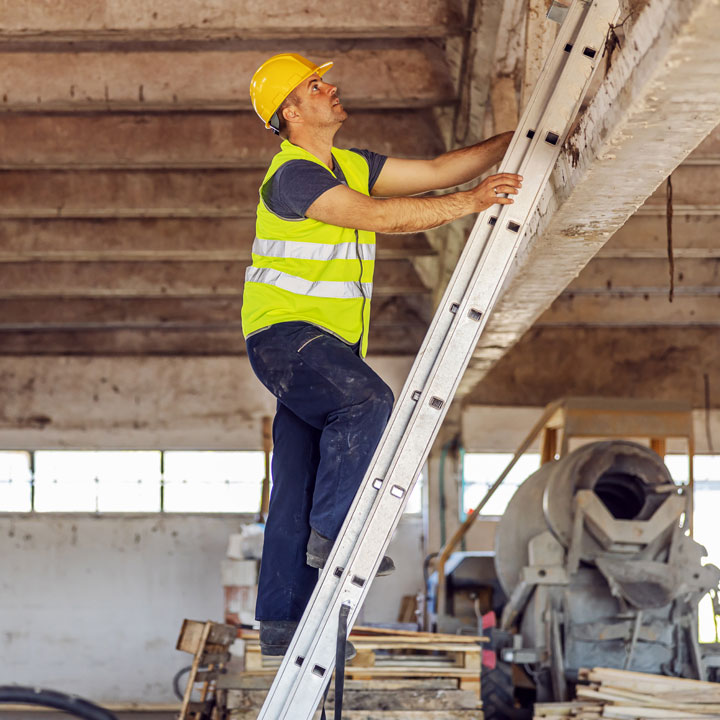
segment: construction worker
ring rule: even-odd
[[[521,177],[505,173],[491,176],[471,190],[430,197],[410,197],[419,193],[456,186],[475,179],[502,159],[513,133],[504,133],[472,147],[451,151],[432,160],[393,159],[365,150],[334,148],[334,136],[348,116],[335,87],[322,79],[333,63],[315,64],[297,54],[280,54],[269,59],[255,72],[249,88],[253,106],[267,128],[285,137],[261,184],[251,266],[247,269],[243,295],[242,320],[249,360],[259,380],[278,398],[273,430],[272,492],[266,526],[256,610],[263,654],[284,655],[323,567],[389,418],[394,400],[391,390],[363,360],[366,355],[375,252],[375,232],[396,233],[423,231],[499,204],[509,204],[521,185]],[[383,558],[377,574],[393,572],[392,559]]]

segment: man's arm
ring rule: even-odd
[[[305,212],[307,217],[332,225],[376,232],[391,233],[417,232],[439,226],[466,215],[481,212],[494,205],[513,204],[512,198],[498,197],[496,193],[517,194],[522,178],[516,174],[505,173],[491,176],[471,190],[452,193],[442,196],[414,198],[407,197],[375,198],[364,195],[342,185],[331,188],[318,197]]]
[[[389,197],[413,195],[433,190],[453,187],[473,180],[501,161],[513,135],[511,131],[490,138],[473,146],[453,150],[430,160],[419,160],[392,158],[387,159],[372,190],[372,196]]]

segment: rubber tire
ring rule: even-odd
[[[184,690],[181,689],[180,684],[180,680],[184,674],[189,673],[193,666],[186,666],[178,671],[173,678],[172,683],[174,693],[181,702],[184,698]]]
[[[482,667],[481,678],[481,691],[484,720],[532,720],[532,709],[516,707],[510,664],[498,661],[495,668]]]
[[[117,720],[116,716],[109,711],[77,696],[69,695],[52,690],[19,686],[0,686],[0,704],[28,704],[57,709],[84,720]]]

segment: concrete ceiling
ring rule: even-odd
[[[400,0],[394,3],[244,2],[225,0],[144,3],[139,0],[28,0],[22,3],[0,0],[0,369],[11,374],[30,356],[128,359],[121,371],[130,375],[149,357],[209,359],[245,354],[239,320],[244,270],[249,261],[258,184],[278,143],[250,110],[247,88],[252,71],[269,55],[285,49],[336,62],[331,74],[351,115],[337,142],[403,157],[426,157],[514,126],[555,33],[543,16],[549,0]],[[709,347],[720,345],[720,131],[711,132],[720,120],[720,6],[716,0],[621,0],[621,20],[580,119],[561,159],[459,393],[466,402],[515,405],[543,404],[559,394],[661,395],[703,404],[704,374],[720,384],[720,358]],[[374,362],[410,364],[471,225],[471,219],[430,233],[380,237],[370,350]],[[669,303],[665,178],[672,173],[675,298]],[[52,423],[52,412],[41,412],[36,395],[25,403]],[[0,425],[13,425],[13,416],[4,413]]]

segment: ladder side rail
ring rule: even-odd
[[[361,526],[378,497],[376,492],[366,486],[370,475],[381,476],[387,473],[384,467],[389,465],[415,408],[415,402],[408,399],[415,387],[424,385],[438,351],[444,341],[453,319],[451,314],[437,312],[427,333],[395,408],[393,415],[372,459],[363,486],[366,492],[359,492],[348,514],[348,518],[355,518]],[[564,64],[566,57],[562,48],[573,40],[579,29],[575,26],[582,14],[585,3],[577,2],[562,27],[555,51],[548,59],[546,77],[540,79],[526,109],[527,120],[523,127],[537,127],[544,103],[550,95]],[[451,306],[450,297],[461,299],[467,289],[469,278],[485,247],[485,243],[468,242],[449,283],[439,307]],[[520,161],[511,162],[511,159],[519,142],[518,138],[523,137],[522,146],[526,145],[523,133],[516,133],[503,161],[503,171],[516,171]],[[504,206],[494,206],[481,214],[487,217],[498,212]],[[340,537],[347,537],[346,526],[341,529]],[[477,222],[476,227],[484,227],[484,223]]]
[[[366,513],[373,510],[373,518],[371,521],[372,525],[351,542],[346,543],[353,555],[351,559],[352,570],[355,577],[360,577],[371,578],[379,563],[384,547],[388,544],[394,528],[398,521],[410,490],[416,478],[420,471],[426,455],[423,455],[420,462],[409,460],[408,466],[404,467],[401,461],[405,458],[409,458],[414,453],[417,459],[417,454],[412,452],[415,448],[407,447],[406,443],[402,443],[399,447],[399,454],[396,459],[395,468],[391,473],[387,474],[386,480],[383,484],[385,487],[385,492],[378,497],[377,487],[372,489],[376,492],[367,493],[372,501],[364,503],[366,507]],[[442,388],[448,396],[448,400],[444,402],[445,412],[449,405],[449,401],[459,382],[464,368],[469,360],[484,325],[484,323],[472,322],[474,323],[466,324],[468,328],[472,328],[474,332],[468,337],[464,338],[463,342],[458,342],[459,339],[457,331],[450,339],[455,341],[452,344],[453,354],[457,357],[459,354],[454,351],[459,345],[468,345],[468,352],[464,355],[460,355],[463,359],[455,374],[453,371],[447,372],[447,367],[444,368],[443,376],[439,380],[445,380],[437,385]],[[502,247],[496,260],[505,260],[493,268],[493,272],[489,274],[486,267],[486,263],[482,263],[483,276],[492,275],[499,269],[501,278],[503,278],[509,267],[509,261],[523,233],[520,233],[514,230],[515,240],[513,244],[513,252],[507,254],[507,249]],[[342,602],[349,602],[353,608],[351,622],[359,609],[359,602],[361,599],[357,592],[351,591],[342,592],[343,586],[338,588],[341,592],[334,592],[337,602],[331,603],[334,610]],[[467,308],[469,302],[482,305],[486,300],[488,309],[482,316],[487,319],[490,308],[499,294],[502,286],[501,281],[494,289],[489,301],[482,293],[478,296],[472,296],[465,300],[463,310]],[[425,433],[420,433],[428,438],[424,448],[427,452],[437,432],[444,412],[439,414],[435,411],[435,416],[430,424],[425,429]],[[441,361],[439,357],[431,358],[434,367],[448,365],[447,361],[444,359],[451,344],[444,338],[439,347],[439,355],[444,356]],[[535,203],[539,198],[539,194],[546,181],[546,175],[549,175],[562,143],[558,141],[556,141],[552,159],[552,164],[548,163],[547,171],[543,174],[544,180],[538,187],[535,199]],[[328,568],[324,574],[319,585],[324,585],[323,580],[330,570],[338,565],[338,559],[342,557],[343,552],[335,552],[330,557],[328,563]],[[422,350],[415,365],[421,365],[423,360],[429,355],[427,346],[432,345],[433,333],[431,332],[426,339],[425,348]],[[411,373],[402,395],[405,396],[412,392],[412,386],[417,383],[416,373]],[[582,95],[576,102],[576,106],[571,115],[567,116],[567,110],[563,113],[566,117],[566,123],[568,126],[575,114],[577,107],[582,99]],[[378,457],[383,453],[380,447],[371,465],[371,470],[380,469],[375,467],[381,464]],[[421,404],[431,390],[435,392],[437,387],[431,388],[428,386],[421,397],[416,403]],[[369,472],[365,482],[364,489],[371,485],[370,481],[373,476],[378,474],[374,472]],[[390,501],[385,501],[385,507],[395,509],[385,511],[381,501],[388,492],[392,500]],[[308,658],[310,661],[309,668],[317,655],[325,653],[313,652],[313,648]],[[405,414],[411,416],[415,409],[416,401],[411,399],[412,404],[409,409]],[[358,555],[358,550],[362,545],[363,549],[363,554],[358,562],[353,562]],[[523,158],[524,162],[521,162],[521,167],[524,165],[529,166],[526,152],[523,152]],[[560,129],[559,122],[555,120],[552,126],[556,131]],[[360,594],[363,598],[366,593],[369,582],[364,584],[364,590]],[[511,208],[516,210],[515,206],[501,206],[502,211]],[[596,31],[591,41],[598,42],[598,36]],[[380,531],[376,531],[375,524],[382,528],[386,528],[384,532]],[[366,545],[369,550],[375,549],[379,551],[375,554],[370,552],[366,552]],[[506,235],[506,232],[493,234],[496,239],[502,235]],[[506,157],[513,154],[514,148],[510,147]],[[285,661],[295,656],[289,651]],[[276,678],[276,682],[281,678],[283,667]],[[476,282],[481,270],[479,268],[475,275]],[[521,138],[520,133],[516,133],[515,141]],[[407,429],[401,427],[401,439],[403,434],[407,436],[407,432],[403,433],[402,430]],[[373,509],[374,499],[377,498],[377,506]],[[347,567],[344,574],[347,577],[350,573]],[[321,588],[316,588],[315,598],[319,593]],[[414,426],[418,423],[413,421],[411,430],[415,430]],[[294,711],[296,714],[299,708],[294,704]],[[331,617],[326,619],[331,620],[335,612],[330,612]],[[395,490],[400,495],[395,495],[391,490]],[[541,138],[534,138],[536,144]],[[370,565],[369,558],[375,558]],[[452,381],[448,387],[447,383],[448,379]],[[362,502],[356,502],[355,505],[362,505]],[[576,3],[573,7],[578,7],[580,3]],[[500,247],[497,241],[493,245]],[[355,518],[357,514],[353,513],[351,517]],[[607,19],[605,19],[603,24],[607,25]],[[312,644],[317,648],[318,642]],[[404,421],[399,425],[407,425]],[[320,628],[315,627],[314,633]],[[533,157],[539,153],[532,153]],[[604,37],[604,28],[601,37]],[[350,534],[346,532],[343,537]],[[561,44],[557,43],[556,49]],[[564,52],[562,47],[559,52]],[[476,242],[473,247],[478,247]],[[529,196],[529,192],[526,192],[526,196]],[[488,215],[488,211],[482,215]],[[323,683],[320,683],[322,693],[322,687]],[[568,132],[566,127],[564,133]],[[360,496],[366,493],[359,493]],[[515,213],[517,217],[520,213]],[[350,523],[346,520],[346,525]],[[330,649],[334,649],[334,644]],[[562,46],[566,45],[563,41]],[[588,36],[592,33],[586,33]],[[437,315],[440,316],[440,310]],[[451,316],[450,321],[454,319]],[[389,443],[391,446],[395,443]],[[305,673],[299,673],[299,676]],[[450,295],[449,291],[446,295]],[[403,405],[402,401],[399,405]],[[479,223],[482,218],[479,218]],[[473,246],[473,243],[468,244]],[[390,435],[390,432],[385,435]],[[370,540],[367,539],[370,535]],[[339,557],[332,557],[334,555]]]
[[[411,482],[414,482],[414,478],[411,478]],[[333,563],[329,563],[331,566],[335,564]],[[378,556],[378,560],[379,562],[379,558]],[[423,461],[424,463],[424,458]],[[388,540],[389,542],[389,537]],[[498,289],[499,291],[499,288]],[[418,471],[419,473],[419,470]],[[397,486],[396,487],[397,489]]]

